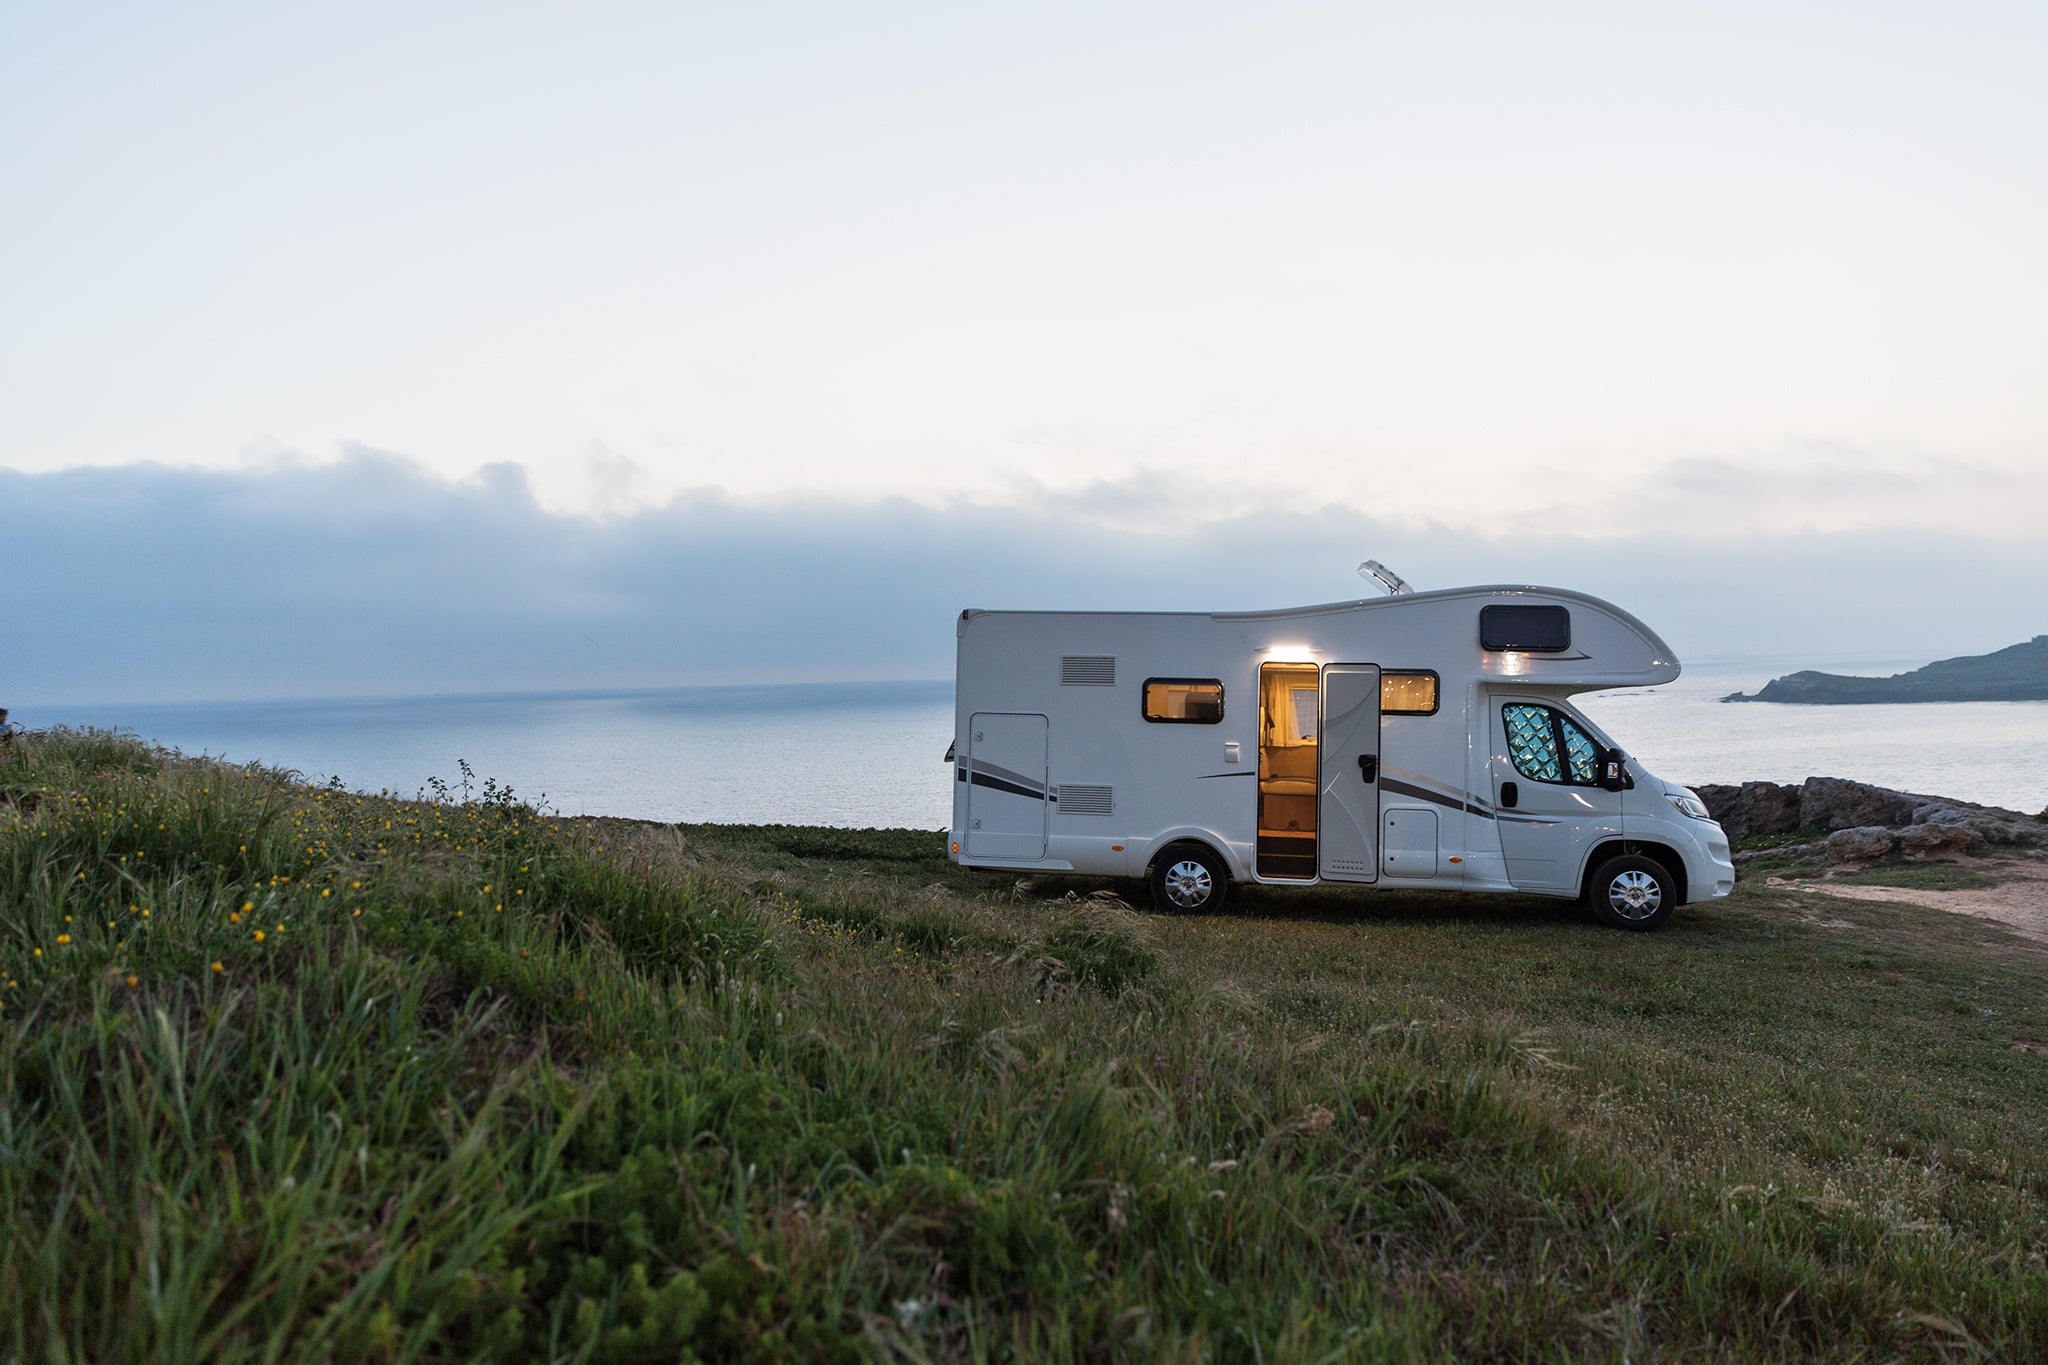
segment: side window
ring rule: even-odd
[[[1568,717],[1560,713],[1558,717],[1573,783],[1595,784],[1598,775],[1597,762],[1597,747],[1581,728]]]
[[[1432,715],[1438,711],[1439,677],[1434,671],[1389,670],[1382,673],[1381,714],[1400,715]]]
[[[1143,716],[1147,722],[1214,724],[1223,720],[1224,690],[1221,681],[1214,679],[1152,678],[1146,680],[1143,689]]]
[[[1551,707],[1529,704],[1506,704],[1502,712],[1509,756],[1516,770],[1524,776],[1542,782],[1579,785],[1597,785],[1599,745],[1574,720]]]
[[[1503,718],[1509,755],[1516,770],[1524,776],[1535,780],[1554,783],[1564,781],[1556,738],[1551,722],[1552,712],[1549,707],[1521,704],[1508,704],[1503,707]]]

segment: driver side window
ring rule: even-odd
[[[1505,704],[1502,711],[1508,753],[1516,771],[1525,777],[1540,782],[1576,785],[1595,785],[1598,778],[1598,746],[1579,724],[1552,707],[1524,703]]]
[[[1588,735],[1570,718],[1560,713],[1555,713],[1563,740],[1572,782],[1578,784],[1595,785],[1598,775],[1597,747]]]

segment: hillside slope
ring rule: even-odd
[[[1129,909],[1108,884],[987,878],[952,867],[933,833],[555,820],[490,787],[468,804],[393,801],[175,757],[107,737],[37,734],[0,750],[0,1220],[0,1357],[11,1359],[1445,1359],[2027,1359],[2048,1356],[2048,1006],[2042,953],[1991,925],[1917,908],[1825,900],[1751,884],[1647,937],[1603,932],[1573,906],[1532,900],[1245,890],[1231,915],[1183,920]]]
[[[1734,693],[1722,701],[1827,704],[2048,700],[2048,634],[1986,655],[1939,660],[1912,671],[1881,678],[1802,671],[1774,679],[1752,695]]]

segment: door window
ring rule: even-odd
[[[1548,707],[1523,704],[1508,704],[1502,710],[1509,754],[1515,768],[1523,776],[1539,781],[1558,782],[1563,780],[1558,746],[1551,720],[1553,714]]]
[[[1575,785],[1597,785],[1599,744],[1578,723],[1553,707],[1515,702],[1504,706],[1502,711],[1508,754],[1517,772],[1534,781]]]

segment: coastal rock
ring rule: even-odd
[[[1734,839],[1808,829],[1832,830],[1825,843],[1740,851],[1732,856],[1738,865],[1760,856],[1778,860],[1817,857],[1822,851],[1835,864],[1861,864],[1897,855],[1917,860],[1986,853],[1989,848],[2048,844],[2048,818],[2030,817],[2011,810],[1890,789],[1840,778],[1812,777],[1799,786],[1760,781],[1737,784],[1705,784],[1694,789],[1726,833]]]
[[[1700,784],[1692,788],[1706,806],[1712,819],[1721,825],[1724,831],[1732,837],[1741,837],[1750,832],[1742,819],[1740,804],[1741,786],[1732,784]]]
[[[1711,785],[1698,788],[1697,792],[1713,817],[1730,837],[1783,833],[1800,828],[1801,788],[1763,781],[1754,781],[1736,785]]]
[[[1916,827],[1961,830],[1972,844],[2021,845],[2039,843],[2048,833],[2039,822],[2028,820],[2014,812],[1996,808],[1975,806],[1964,803],[1932,802],[1915,809],[1912,819]]]
[[[1798,827],[1840,830],[1876,826],[1902,826],[1912,822],[1916,810],[1927,804],[1927,798],[1839,778],[1811,777],[1801,787]]]
[[[1957,856],[1967,852],[1975,840],[1970,829],[1963,824],[1929,823],[1915,825],[1901,831],[1897,837],[1897,847],[1905,857],[1920,859]]]
[[[1889,856],[1895,845],[1895,838],[1889,830],[1876,826],[1839,829],[1828,837],[1826,847],[1830,862],[1837,865],[1856,864],[1877,861]]]

